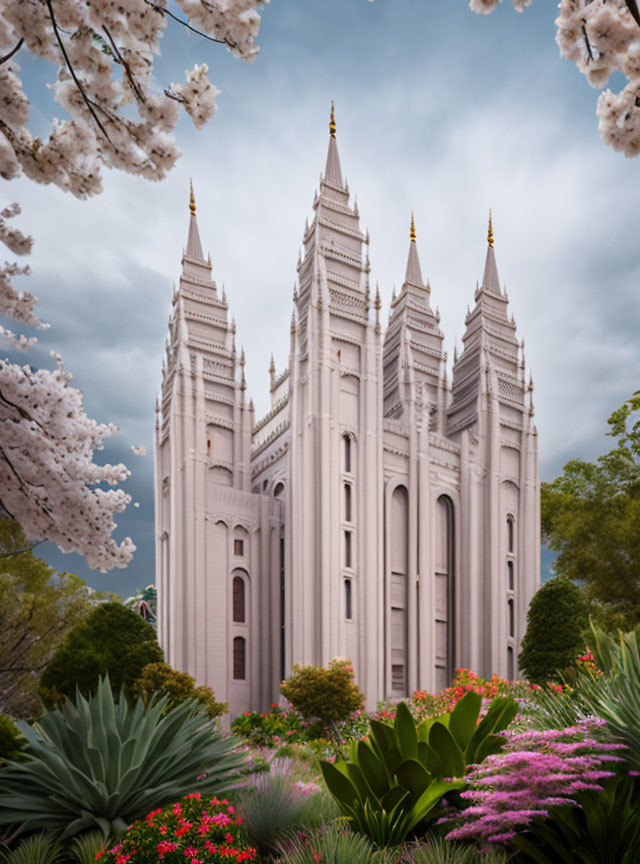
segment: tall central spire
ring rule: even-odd
[[[330,183],[342,187],[343,185],[340,162],[338,153],[336,137],[336,128],[334,108],[334,104],[332,100],[329,129],[330,133],[329,144],[324,179]]]
[[[186,251],[186,255],[191,258],[199,260],[204,260],[203,252],[197,223],[195,199],[192,180],[190,178],[190,195],[189,206],[190,216],[188,236]]]
[[[423,288],[424,286],[420,263],[417,249],[415,224],[413,210],[411,214],[410,237],[410,244],[406,271],[405,282],[413,284]]]
[[[494,238],[492,220],[492,214],[490,209],[489,214],[489,219],[487,240],[488,246],[484,273],[482,283],[482,287],[490,291],[499,295],[501,294],[494,248]]]

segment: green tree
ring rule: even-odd
[[[363,708],[364,702],[363,695],[354,680],[354,671],[350,659],[333,659],[326,668],[300,664],[294,665],[291,675],[281,686],[281,692],[291,703],[293,707],[303,718],[320,720],[327,731],[333,732],[337,724],[347,721],[355,712]]]
[[[542,534],[545,545],[559,553],[555,563],[556,572],[584,584],[596,620],[609,630],[620,628],[629,631],[640,623],[640,389],[610,416],[608,434],[617,440],[617,446],[593,463],[574,459],[564,467],[562,475],[551,483],[543,483],[541,488]]]
[[[211,688],[204,686],[195,687],[195,679],[187,674],[174,669],[169,665],[163,662],[155,662],[144,667],[139,678],[132,684],[132,691],[134,695],[142,697],[146,704],[150,703],[163,696],[169,696],[168,701],[165,707],[165,713],[177,705],[188,700],[197,699],[205,709],[210,719],[214,719],[228,712],[228,705],[216,701],[214,692]]]
[[[40,695],[46,707],[53,708],[63,703],[65,697],[74,698],[77,688],[87,697],[96,691],[100,677],[107,674],[115,693],[123,687],[130,696],[134,684],[147,664],[163,661],[163,653],[157,642],[155,630],[136,613],[117,603],[106,603],[95,608],[88,617],[74,628],[56,652],[42,674],[40,685]]]
[[[70,574],[58,573],[33,554],[33,544],[27,542],[18,523],[8,518],[0,518],[0,712],[20,718],[30,718],[40,709],[37,691],[40,674],[71,629],[89,613],[92,607],[92,594],[80,578]]]
[[[530,681],[543,684],[558,677],[558,670],[562,671],[574,663],[578,655],[585,651],[584,633],[588,625],[588,610],[584,595],[580,588],[567,577],[555,576],[543,585],[533,597],[527,613],[527,629],[523,639],[519,659],[519,665]]]

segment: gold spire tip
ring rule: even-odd
[[[489,247],[494,247],[494,237],[492,223],[492,213],[490,208],[489,213],[488,234],[487,239]]]
[[[195,216],[196,210],[195,200],[194,193],[192,179],[190,177],[190,196],[189,209],[191,214]]]
[[[330,121],[329,128],[331,137],[335,138],[336,128],[334,108],[334,102],[332,99],[331,106]]]
[[[410,237],[410,241],[415,243],[416,239],[416,233],[415,229],[414,214],[412,210],[411,216]]]

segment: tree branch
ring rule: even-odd
[[[20,38],[20,39],[13,49],[7,54],[0,58],[0,65],[6,62],[11,59],[11,57],[15,55],[19,50],[22,46],[24,42],[24,38]]]
[[[153,0],[145,0],[145,3],[153,8],[157,12],[163,15],[167,15],[182,25],[187,29],[208,40],[220,44],[228,44],[226,40],[222,40],[214,38],[192,26],[186,21],[179,18],[167,9],[159,7]]]
[[[88,109],[96,124],[110,145],[114,146],[109,136],[97,115],[94,108],[77,76],[73,67],[70,61],[59,32],[52,7],[51,0],[45,0],[52,23],[54,32],[68,70],[72,77]]]
[[[106,25],[103,25],[103,29],[107,36],[118,61],[123,66],[127,78],[136,96],[140,102],[145,103],[144,95],[136,82],[130,67],[127,61],[122,56]]]
[[[626,5],[637,24],[640,26],[640,11],[637,4],[636,0],[625,0]]]

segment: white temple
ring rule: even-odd
[[[229,702],[232,715],[278,701],[280,684],[295,663],[325,664],[335,657],[350,657],[370,708],[380,699],[406,697],[416,690],[447,687],[457,666],[513,678],[528,605],[541,580],[538,451],[531,383],[525,383],[525,360],[505,291],[500,289],[490,222],[484,274],[465,322],[464,351],[454,358],[452,382],[448,380],[439,312],[431,309],[431,286],[423,280],[412,216],[406,276],[400,293],[392,299],[388,328],[382,334],[379,291],[370,291],[369,237],[360,230],[358,210],[342,177],[332,110],[326,167],[313,201],[314,221],[303,231],[304,253],[298,260],[287,368],[280,372],[270,365],[271,410],[257,422],[246,392],[244,353],[238,354],[226,296],[213,279],[211,259],[202,253],[192,189],[188,237],[178,289],[174,290],[155,435],[156,557],[159,638],[168,663],[213,688],[218,698]]]

